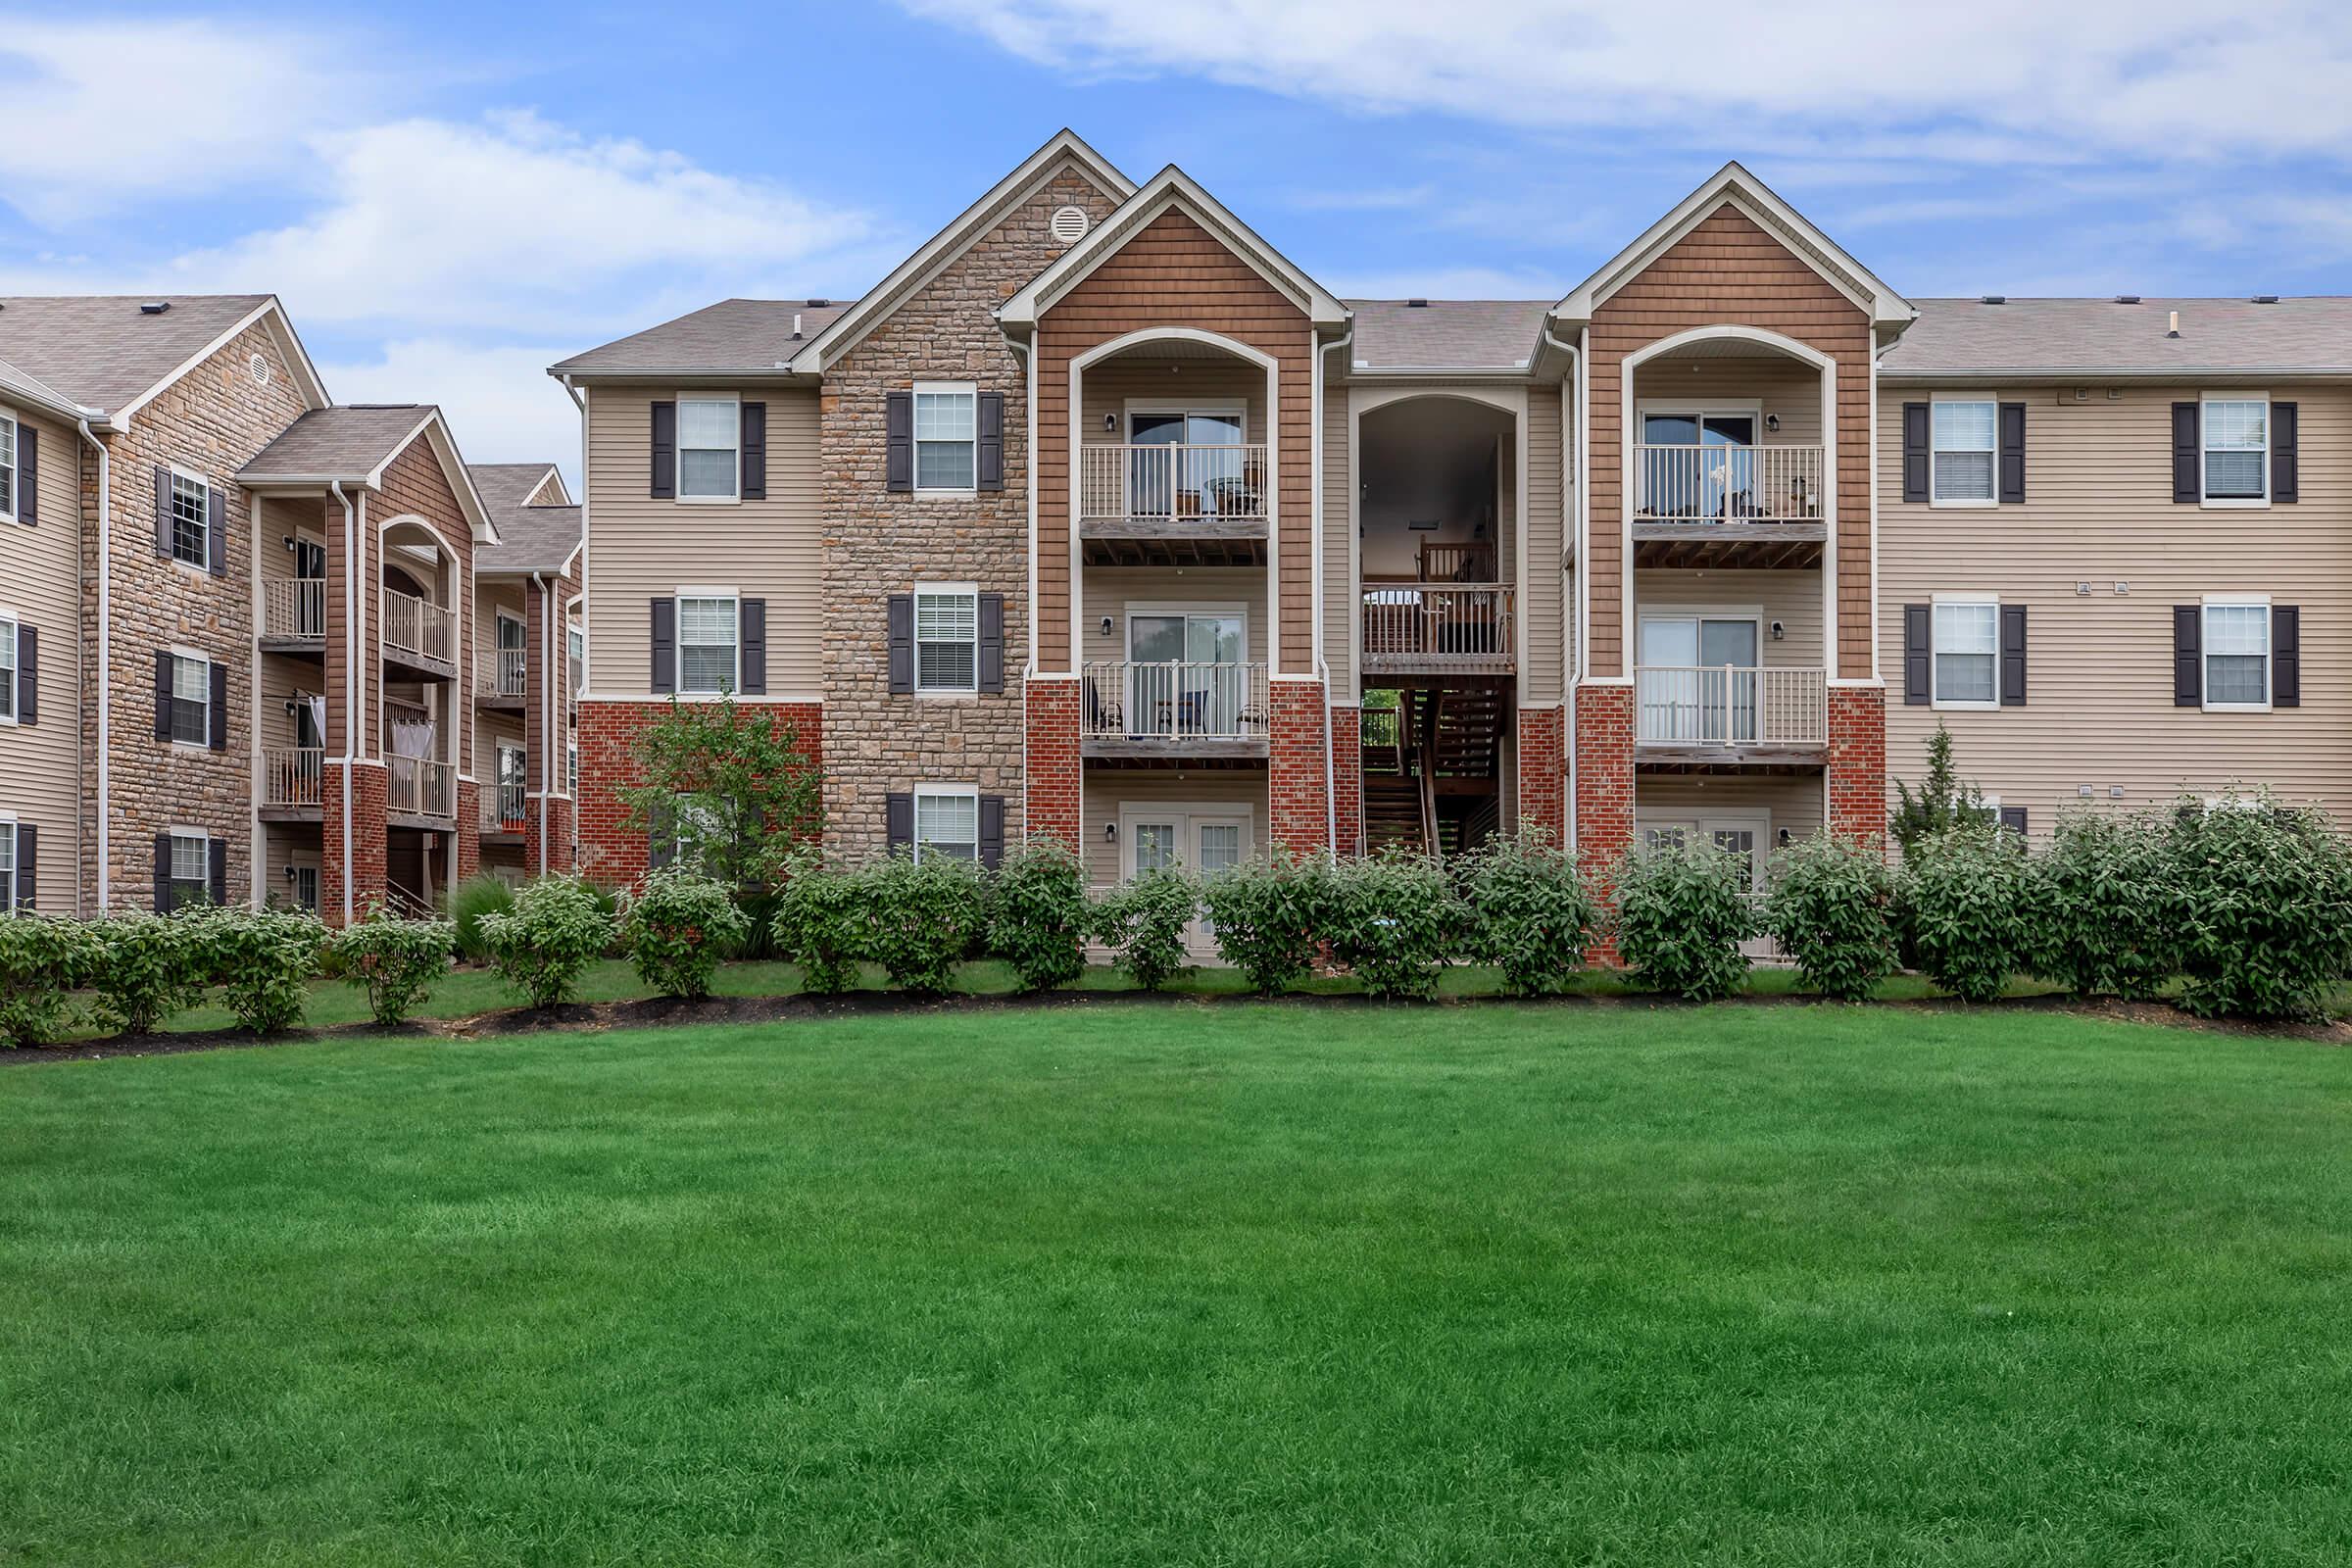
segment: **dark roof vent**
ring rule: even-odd
[[[2115,303],[2127,305],[2136,305],[2141,303],[2141,296],[2134,294],[2120,294],[2115,297]]]
[[[2255,295],[2251,302],[2260,305],[2274,305],[2278,303],[2278,295]]]
[[[1405,303],[1408,308],[1428,308],[1429,301],[1425,298],[1410,298]]]
[[[2002,305],[2006,303],[2006,295],[1987,294],[1981,297],[1981,303],[1984,305]]]
[[[169,301],[150,301],[141,304],[139,308],[141,314],[151,316],[159,316],[167,312],[171,308]]]
[[[831,303],[829,299],[820,297],[812,297],[806,300],[806,306],[819,308],[828,307]]]

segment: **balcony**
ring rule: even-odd
[[[1821,445],[1743,446],[1637,444],[1633,449],[1633,534],[1639,567],[1808,567],[1818,564],[1827,535],[1826,454]]]
[[[1825,669],[1804,667],[1653,666],[1637,667],[1637,766],[1656,771],[1702,771],[1721,766],[1807,770],[1826,760],[1828,735]]]
[[[266,652],[323,653],[326,631],[325,583],[321,578],[265,579],[261,643]]]
[[[456,674],[457,619],[455,611],[409,594],[387,589],[383,593],[381,645],[385,659],[428,676],[453,679]]]
[[[485,791],[481,801],[479,830],[483,840],[520,840],[526,825],[526,790],[522,784],[502,784]]]
[[[394,756],[385,759],[387,777],[387,815],[396,825],[445,827],[454,825],[456,814],[456,776],[454,764],[429,759]]]
[[[1361,654],[1365,675],[1508,675],[1515,669],[1515,588],[1505,583],[1368,582],[1361,591]]]
[[[526,693],[527,665],[525,650],[498,648],[483,651],[480,655],[477,675],[476,696],[484,707],[520,710]]]
[[[1267,665],[1263,662],[1090,662],[1082,664],[1081,754],[1086,757],[1118,760],[1263,760],[1267,755]]]
[[[1086,564],[1264,564],[1269,525],[1266,445],[1260,444],[1101,443],[1081,446],[1078,529]]]
[[[262,754],[262,789],[261,813],[264,820],[288,821],[317,821],[320,816],[324,751],[320,748],[265,748]]]

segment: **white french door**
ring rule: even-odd
[[[1769,812],[1688,814],[1640,812],[1637,817],[1637,842],[1644,848],[1706,842],[1740,856],[1747,863],[1750,894],[1762,895],[1771,839]],[[1751,958],[1773,956],[1775,949],[1769,938],[1757,937],[1741,944],[1741,951]]]
[[[1122,880],[1132,879],[1153,869],[1180,867],[1202,877],[1241,863],[1251,852],[1251,809],[1231,805],[1165,806],[1128,806],[1121,811]],[[1187,927],[1186,946],[1197,959],[1214,956],[1214,935],[1204,917],[1198,917]]]

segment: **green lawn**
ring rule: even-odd
[[[2352,1054],[2332,1047],[2022,1012],[1628,1008],[1341,1009],[1178,1004],[926,1013],[765,1027],[330,1044],[0,1069],[0,1564],[2340,1564],[2352,1551]]]

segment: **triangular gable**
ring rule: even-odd
[[[1121,201],[1133,196],[1135,186],[1127,176],[1066,127],[1057,133],[795,355],[790,368],[795,374],[821,374],[910,297],[1002,221],[1003,218],[1067,166],[1075,166],[1087,178]]]
[[[300,385],[307,408],[316,410],[333,406],[316,368],[277,297],[273,295],[127,404],[107,414],[106,425],[119,429],[125,426],[136,412],[256,323],[265,322],[277,344],[281,355]]]
[[[1033,329],[1038,318],[1164,213],[1174,210],[1193,220],[1300,309],[1318,327],[1343,325],[1350,314],[1343,304],[1249,227],[1173,164],[1168,166],[997,311],[1000,321],[1009,330]]]
[[[477,546],[498,544],[499,536],[486,505],[474,483],[441,411],[435,406],[421,431],[428,438],[452,490],[468,520],[472,541]],[[414,435],[404,448],[415,441]]]
[[[1557,304],[1550,314],[1555,320],[1572,323],[1590,322],[1596,308],[1727,204],[1741,213],[1868,315],[1881,338],[1891,338],[1918,317],[1915,309],[1735,161],[1731,162]]]

